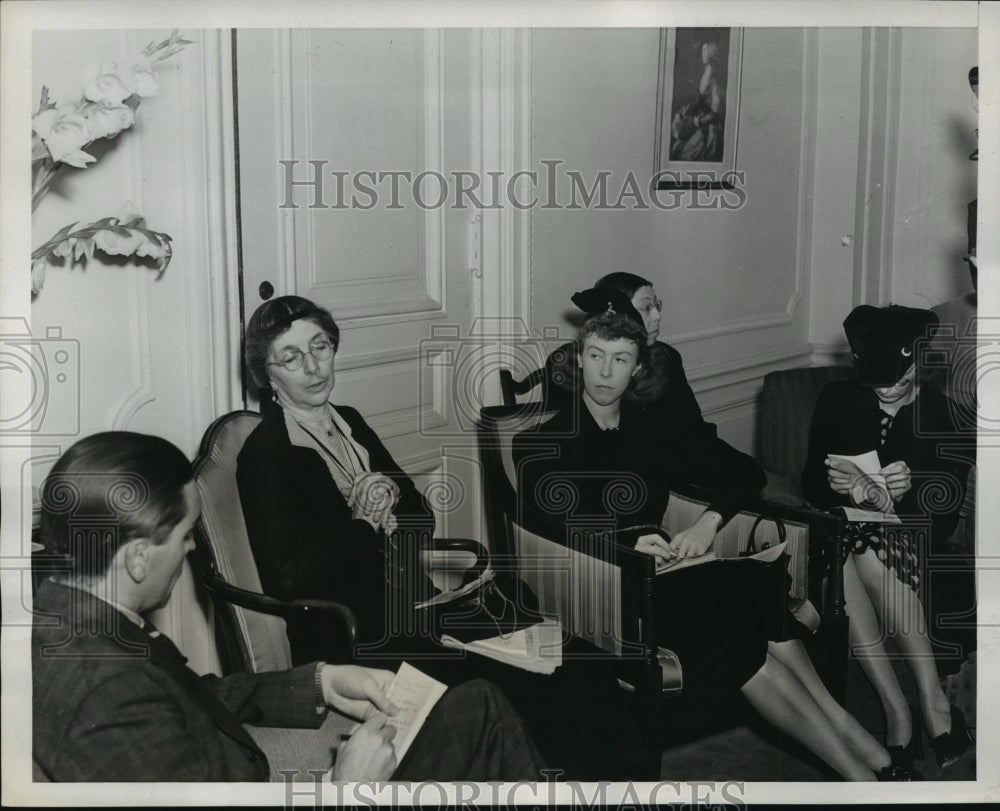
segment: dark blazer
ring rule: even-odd
[[[739,451],[718,437],[716,426],[704,420],[699,404],[687,379],[681,354],[669,344],[657,341],[651,348],[645,372],[636,376],[634,384],[625,395],[625,400],[641,408],[651,420],[647,424],[671,457],[680,482],[695,484],[713,491],[711,508],[717,511],[727,520],[762,490],[766,483],[766,477],[760,464],[750,456]],[[576,345],[572,341],[556,350],[547,358],[542,397],[551,405],[568,406],[581,394],[582,384],[576,358]]]
[[[391,541],[409,548],[433,534],[434,520],[430,506],[359,413],[353,408],[336,406],[337,413],[350,425],[353,438],[369,451],[371,469],[391,477],[401,489],[396,512],[401,528],[390,540],[361,519],[356,520],[317,450],[291,445],[281,408],[269,410],[260,425],[251,433],[238,457],[237,480],[249,538],[265,593],[280,599],[319,598],[334,600],[351,606],[358,620],[358,641],[380,640],[386,627],[387,601],[395,598],[389,580]],[[329,625],[324,620],[309,618],[286,623],[294,664],[319,659],[331,660]],[[423,582],[408,584],[411,594],[423,593],[431,586]]]
[[[268,760],[241,725],[245,722],[263,726],[319,728],[326,715],[316,712],[315,664],[277,673],[200,677],[187,667],[185,658],[165,635],[152,636],[152,625],[142,629],[110,605],[81,590],[49,581],[42,584],[34,600],[35,619],[32,637],[33,718],[33,759],[51,781],[268,781]]]
[[[899,517],[931,521],[932,541],[943,541],[954,530],[964,495],[968,470],[975,457],[975,433],[957,426],[952,414],[954,407],[938,389],[923,385],[914,403],[900,408],[890,427],[884,446],[880,446],[881,428],[879,404],[875,392],[852,381],[837,381],[829,384],[822,391],[812,419],[808,456],[802,478],[803,492],[807,500],[817,507],[830,508],[851,505],[849,496],[835,493],[829,486],[824,460],[829,453],[856,455],[875,450],[883,467],[895,461],[905,461],[911,470],[912,487],[895,506]]]
[[[610,431],[601,430],[582,401],[562,406],[553,417],[534,431],[526,431],[514,436],[512,452],[523,506],[539,515],[562,522],[573,520],[611,519],[619,531],[639,525],[660,524],[668,503],[671,488],[688,481],[687,457],[677,452],[663,432],[659,415],[627,402],[622,402],[619,429]],[[747,499],[752,497],[745,480],[721,465],[715,465],[720,472],[715,497],[709,508],[718,511],[727,522]]]

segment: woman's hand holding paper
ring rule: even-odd
[[[678,559],[703,555],[708,551],[714,542],[715,536],[722,519],[721,515],[713,511],[706,511],[693,526],[678,533],[673,537],[670,547]]]
[[[669,563],[676,559],[676,555],[666,540],[658,534],[652,533],[639,537],[634,548],[638,551],[651,555],[655,558],[657,566]]]
[[[884,467],[879,471],[885,480],[885,484],[893,501],[898,501],[912,488],[911,472],[905,461],[896,461]]]

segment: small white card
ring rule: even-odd
[[[398,731],[393,741],[397,763],[401,763],[406,753],[434,705],[448,689],[446,685],[404,662],[400,667],[387,693],[390,700],[400,709],[396,716],[390,717],[388,723],[396,727]]]

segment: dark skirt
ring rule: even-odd
[[[786,569],[787,559],[783,557],[772,564],[751,560],[721,560],[662,574],[657,579],[657,645],[671,649],[681,660],[685,693],[723,693],[738,690],[764,665],[769,641],[781,641],[807,637],[809,632],[788,610],[788,590],[790,579]]]

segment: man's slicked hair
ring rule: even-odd
[[[161,544],[189,510],[183,490],[193,478],[192,466],[183,453],[169,441],[158,437],[130,432],[103,432],[84,438],[69,448],[56,463],[44,483],[41,500],[40,538],[49,553],[69,557],[74,575],[90,578],[104,576],[120,546],[135,538],[144,537]]]

